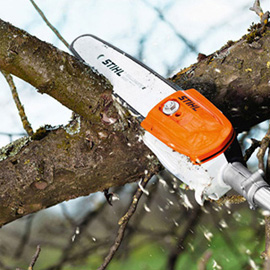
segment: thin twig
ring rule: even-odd
[[[76,228],[75,231],[72,231],[72,235],[68,238],[69,240],[66,246],[62,251],[62,254],[58,262],[46,269],[52,270],[53,269],[60,269],[64,264],[70,260],[71,260],[70,257],[76,246],[76,242],[77,244],[81,238],[85,235],[87,229],[91,222],[95,220],[97,216],[101,214],[103,210],[107,205],[107,203],[103,202],[105,203],[98,204],[95,209],[92,209],[86,213],[80,222],[73,226]],[[79,234],[76,233],[76,230],[79,230]]]
[[[46,17],[45,15],[35,2],[34,0],[30,0],[30,1],[34,7],[37,11],[48,26],[55,34],[63,43],[69,50],[69,44],[63,37],[59,32],[49,21]]]
[[[30,123],[27,118],[24,108],[19,98],[17,90],[12,77],[11,75],[3,71],[1,71],[7,82],[8,83],[12,93],[13,98],[19,113],[23,126],[25,130],[29,136],[33,135],[33,130]]]
[[[76,226],[76,222],[75,221],[71,216],[68,211],[65,204],[61,203],[63,204],[60,204],[60,205],[62,212],[63,215],[68,222],[72,227]]]
[[[4,132],[0,132],[0,136],[5,136],[9,137],[9,142],[11,143],[13,141],[13,137],[16,136],[20,136],[20,137],[28,135],[25,133],[12,133]],[[1,150],[1,146],[0,148]]]
[[[264,158],[267,148],[269,148],[270,144],[270,125],[269,123],[269,127],[267,132],[263,139],[262,139],[260,148],[257,154],[257,158],[259,162],[259,168],[264,171],[265,171],[264,160]]]
[[[123,241],[121,250],[125,252],[124,256],[126,256],[127,257],[131,249],[129,248],[129,244],[131,240],[131,239],[135,234],[139,233],[139,228],[145,216],[148,212],[145,209],[146,203],[150,210],[151,204],[156,194],[156,192],[155,192],[158,187],[158,179],[156,175],[154,179],[154,177],[151,178],[151,186],[148,186],[148,188],[147,192],[150,193],[145,197],[144,204],[145,202],[144,207],[140,207],[140,209],[137,209],[137,213],[136,220],[135,219],[131,226],[131,223],[127,228],[125,234],[125,241]],[[133,243],[133,250],[137,250]]]
[[[25,223],[25,229],[23,234],[20,240],[20,242],[17,248],[16,249],[14,257],[18,259],[19,258],[21,257],[23,253],[25,248],[29,241],[31,233],[32,225],[34,219],[34,215],[29,215]]]
[[[175,270],[176,266],[177,260],[181,254],[184,250],[183,246],[184,246],[185,243],[187,238],[192,234],[192,232],[198,223],[203,213],[202,208],[198,205],[196,205],[192,211],[188,212],[188,217],[187,222],[185,226],[185,229],[182,231],[180,236],[178,236],[178,241],[177,243],[171,251],[168,256],[167,265],[167,269],[170,270]]]
[[[247,162],[257,148],[260,146],[261,142],[253,138],[251,138],[252,143],[250,147],[245,151],[244,160],[246,162]]]
[[[250,10],[255,12],[260,18],[262,25],[266,25],[268,23],[269,15],[269,11],[267,11],[264,13],[260,5],[260,1],[259,0],[255,0],[254,5],[253,3],[253,7],[250,7]]]
[[[36,252],[33,257],[31,262],[28,268],[28,270],[32,270],[34,266],[36,263],[41,251],[41,248],[39,244],[37,247],[37,248]]]
[[[177,30],[175,26],[169,21],[165,18],[164,11],[156,7],[151,3],[147,1],[144,0],[143,2],[149,7],[155,11],[157,15],[157,17],[171,29],[177,38],[178,38],[193,52],[198,54],[198,51],[196,46]]]
[[[39,257],[41,250],[41,249],[40,245],[38,245],[35,253],[34,256],[33,256],[28,268],[28,270],[33,270],[34,267]],[[18,268],[15,269],[18,270],[22,270],[24,269]]]
[[[254,5],[253,3],[253,7],[250,7],[250,10],[255,12],[257,15],[261,17],[263,15],[263,11],[260,5],[260,1],[259,0],[255,0]]]
[[[131,203],[128,210],[124,216],[119,220],[118,224],[120,225],[114,242],[110,249],[108,254],[105,258],[102,264],[98,269],[99,270],[105,270],[108,265],[113,258],[119,247],[120,246],[124,236],[125,230],[131,217],[132,217],[136,210],[139,201],[143,193],[143,191],[138,185],[138,187]],[[144,189],[152,176],[152,174],[147,174],[141,183],[141,185]]]

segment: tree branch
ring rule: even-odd
[[[16,149],[13,143],[5,149],[9,155],[6,159],[1,161],[0,172],[0,225],[4,224],[25,215],[42,209],[66,200],[82,196],[114,186],[119,186],[129,182],[135,181],[144,175],[144,171],[152,164],[159,164],[155,159],[149,159],[150,152],[133,134],[141,133],[136,124],[130,124],[129,128],[117,130],[112,130],[111,126],[95,125],[81,119],[79,132],[74,134],[67,131],[67,128],[59,128],[55,130],[41,129],[38,140],[27,141],[18,153],[11,154],[14,147]]]
[[[153,175],[153,172],[151,172],[146,175],[141,183],[141,185],[138,185],[138,187],[131,203],[128,210],[125,214],[119,221],[119,228],[114,242],[110,249],[108,254],[105,258],[102,264],[98,269],[98,270],[102,270],[106,269],[109,264],[110,263],[122,242],[126,228],[130,219],[133,215],[135,212],[140,199],[140,198],[144,192],[144,189],[147,184]]]
[[[20,217],[66,200],[108,188],[112,186],[118,186],[128,182],[135,181],[144,175],[144,172],[151,163],[159,164],[155,159],[149,160],[150,150],[137,138],[141,132],[138,124],[128,113],[125,119],[121,119],[113,104],[111,96],[111,87],[107,80],[94,72],[75,58],[32,36],[0,20],[0,34],[2,38],[0,46],[0,68],[6,72],[10,72],[38,88],[40,92],[49,94],[66,106],[82,116],[77,123],[74,118],[68,126],[55,129],[50,127],[44,127],[38,130],[33,136],[7,146],[0,154],[1,165],[0,170],[0,226]],[[112,124],[107,122],[108,117],[117,120]]]
[[[29,121],[26,115],[23,105],[22,105],[20,100],[18,94],[14,81],[11,75],[6,73],[2,71],[2,73],[10,87],[14,101],[18,110],[23,126],[25,130],[29,136],[33,135],[33,130]]]
[[[259,25],[252,26],[249,33],[236,42],[229,42],[219,50],[200,61],[181,71],[172,77],[172,81],[180,85],[185,89],[194,88],[199,91],[216,105],[231,121],[236,130],[239,132],[246,130],[255,125],[265,120],[270,118],[270,96],[269,87],[270,65],[269,57],[270,49],[269,45],[270,41],[269,25],[263,26]]]
[[[111,99],[111,85],[104,77],[93,72],[90,67],[83,64],[74,57],[56,48],[49,44],[44,42],[22,30],[15,27],[10,24],[0,20],[0,34],[1,38],[0,51],[0,69],[16,76],[36,87],[41,94],[45,93],[56,99],[65,106],[87,119],[96,120],[100,121],[100,114],[105,104],[100,103],[100,97]]]
[[[31,233],[32,227],[33,222],[34,218],[35,215],[29,215],[27,218],[27,219],[24,226],[25,226],[24,230],[23,235],[22,235],[18,245],[16,248],[15,252],[14,257],[15,258],[17,259],[21,257],[27,244],[28,244]]]
[[[266,134],[262,140],[260,144],[260,146],[259,150],[257,154],[257,158],[259,162],[259,168],[265,172],[264,158],[265,156],[266,150],[269,148],[270,144],[270,124],[268,130]]]
[[[69,50],[69,45],[68,43],[59,32],[49,21],[45,15],[35,2],[34,0],[30,0],[30,1],[36,10],[44,21],[48,26],[62,42]]]
[[[28,270],[32,270],[37,261],[38,258],[41,251],[41,248],[38,244],[37,249],[32,259],[28,268]]]
[[[125,119],[120,118],[111,97],[112,88],[108,81],[72,56],[1,20],[0,21],[0,69],[19,77],[37,88],[39,92],[48,94],[81,116],[72,120],[68,126],[59,128],[43,127],[30,138],[25,139],[7,146],[0,156],[0,226],[15,219],[66,200],[130,182],[135,181],[143,176],[145,169],[152,165],[159,166],[158,162],[155,158],[151,159],[149,150],[137,137],[142,133],[139,125],[129,114],[125,114]],[[268,61],[270,34],[267,24],[263,29],[256,28],[256,35],[245,36],[238,42],[230,44],[199,62],[182,71],[172,78],[174,82],[185,88],[193,87],[200,91],[229,117],[237,130],[241,131],[270,117],[270,97],[269,90],[270,62]],[[109,118],[115,119],[112,124],[105,120]]]
[[[203,213],[200,206],[196,205],[195,209],[194,209],[189,212],[188,211],[187,223],[184,230],[183,230],[181,234],[178,238],[177,244],[175,246],[171,251],[169,254],[167,262],[167,269],[170,270],[175,270],[177,260],[184,249],[184,244],[189,235],[191,234],[200,219],[201,215]]]

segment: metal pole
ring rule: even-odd
[[[270,211],[270,187],[263,178],[263,171],[259,170],[252,174],[244,165],[239,162],[233,162],[235,163],[230,163],[224,168],[222,176],[224,183],[230,185],[233,189],[246,198],[249,204],[251,209],[255,209],[256,207],[260,207],[266,210]]]

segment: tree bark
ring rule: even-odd
[[[37,88],[39,92],[48,94],[79,115],[69,126],[56,128],[45,127],[36,132],[33,137],[8,146],[2,152],[0,166],[0,226],[25,215],[56,204],[62,201],[120,185],[137,180],[143,176],[146,170],[157,171],[160,167],[158,162],[139,138],[142,131],[138,122],[125,111],[124,118],[119,113],[111,97],[111,86],[105,78],[93,72],[89,67],[84,65],[74,57],[1,20],[0,21],[0,69],[17,76]],[[253,42],[247,43],[245,38],[217,52],[174,76],[171,80],[185,88],[193,87],[200,91],[220,108],[231,120],[239,132],[269,118],[270,110],[269,106],[270,96],[268,79],[270,74],[270,64],[267,59],[270,36],[266,28],[261,36]]]
[[[186,69],[182,70],[171,79],[184,89],[194,88],[199,91],[218,107],[231,121],[236,131],[241,132],[249,129],[253,126],[269,118],[270,114],[270,61],[269,57],[270,51],[270,38],[269,25],[261,28],[257,27],[249,34],[243,36],[239,41],[235,42],[230,41],[222,48],[209,56],[205,56],[202,60]]]
[[[5,22],[0,20],[0,69],[13,74],[33,85],[39,92],[48,94],[81,116],[80,118],[75,119],[66,127],[53,128],[48,126],[40,129],[30,138],[23,139],[4,148],[0,154],[0,207],[0,226],[20,217],[69,199],[82,196],[114,186],[118,186],[138,180],[144,175],[145,170],[151,168],[155,171],[159,164],[150,151],[140,140],[141,129],[138,123],[124,110],[125,117],[120,117],[111,97],[112,85],[102,76],[97,74],[74,57],[52,46]]]

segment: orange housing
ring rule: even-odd
[[[177,91],[163,100],[151,110],[141,124],[142,127],[168,146],[174,150],[189,157],[193,163],[202,163],[211,159],[224,152],[229,146],[235,137],[235,133],[230,122],[223,114],[220,110],[216,108],[213,104],[197,91],[193,89],[182,91]],[[168,101],[175,101],[180,105],[177,111],[169,115],[164,113],[163,110],[164,104]]]

